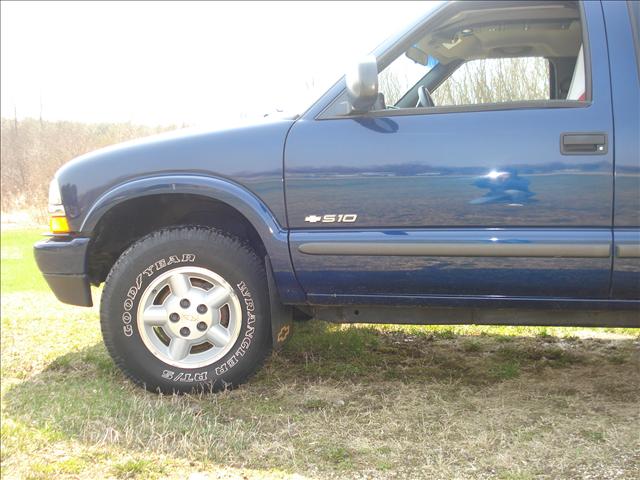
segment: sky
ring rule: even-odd
[[[257,118],[277,109],[299,114],[339,78],[350,65],[372,50],[386,38],[435,6],[428,2],[36,2],[1,1],[0,64],[1,113],[3,117],[28,117],[89,122],[128,122],[150,125],[215,125],[234,120]]]

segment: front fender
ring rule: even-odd
[[[251,223],[261,238],[272,264],[274,277],[282,301],[286,303],[296,303],[304,301],[305,295],[295,277],[288,249],[288,231],[280,225],[271,211],[258,197],[245,188],[227,179],[197,175],[175,174],[140,178],[116,186],[99,197],[89,210],[81,225],[79,234],[89,237],[105,213],[125,201],[150,195],[171,194],[191,194],[210,198],[224,203],[235,209]]]

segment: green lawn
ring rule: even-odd
[[[200,478],[489,478],[512,479],[555,478],[640,478],[640,337],[635,329],[534,328],[497,327],[339,326],[313,321],[295,326],[297,331],[283,351],[274,355],[250,383],[236,390],[213,396],[157,396],[130,385],[113,365],[102,344],[96,309],[76,308],[59,303],[48,290],[33,261],[32,246],[40,231],[2,231],[1,312],[2,389],[1,472],[2,478],[186,478],[200,471]]]
[[[1,292],[6,293],[33,291],[43,292],[48,291],[47,284],[37,268],[33,255],[33,244],[40,240],[45,239],[42,234],[46,229],[40,230],[12,230],[2,231],[1,238],[1,261],[0,265],[1,273]]]

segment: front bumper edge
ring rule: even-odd
[[[72,305],[92,307],[93,305],[90,287],[87,275],[70,275],[48,274],[43,275],[49,286],[59,301]]]
[[[50,239],[39,242],[34,245],[34,255],[39,268],[52,291],[61,302],[81,306],[93,306],[89,280],[86,271],[86,256],[89,242],[88,238],[69,238],[62,239],[54,237]]]

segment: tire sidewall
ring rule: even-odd
[[[116,264],[108,278],[102,303],[103,331],[106,343],[116,361],[133,380],[144,385],[147,389],[168,392],[182,392],[194,390],[208,390],[215,391],[238,384],[251,374],[264,357],[269,332],[268,305],[266,298],[264,281],[255,269],[255,257],[233,240],[214,232],[198,229],[187,229],[188,235],[182,235],[180,229],[161,232],[141,240],[123,255],[124,262]],[[151,353],[143,341],[138,327],[137,314],[139,303],[144,291],[154,279],[172,269],[189,266],[206,268],[222,276],[233,289],[239,301],[242,315],[240,333],[228,353],[210,365],[194,368],[174,366],[166,363]],[[110,325],[108,329],[103,328],[105,321]]]

